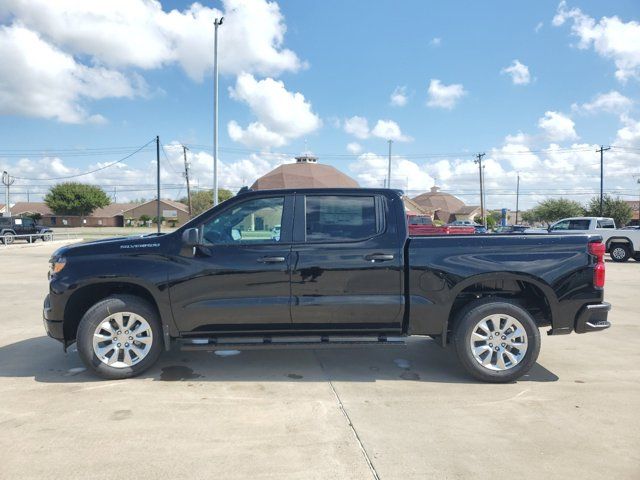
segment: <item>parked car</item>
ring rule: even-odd
[[[475,234],[475,229],[471,226],[451,226],[447,225],[443,226],[434,225],[430,217],[426,215],[407,214],[407,221],[409,236],[444,235],[457,234]]]
[[[45,241],[51,240],[53,234],[52,230],[43,226],[39,225],[30,217],[0,217],[0,241],[6,245],[12,244],[17,239],[22,239],[29,243],[34,242],[38,239]]]
[[[549,232],[546,229],[533,227],[522,225],[509,225],[505,226],[498,226],[495,232],[497,234],[545,234]]]
[[[625,262],[632,258],[640,262],[640,231],[636,230],[617,229],[614,219],[605,217],[573,217],[560,220],[551,225],[549,229],[549,233],[572,234],[597,234],[601,236],[605,245],[606,252],[610,254],[612,260],[616,262]]]
[[[456,220],[446,225],[448,226],[470,226],[474,228],[476,234],[484,234],[488,233],[488,229],[484,226],[468,220]]]
[[[510,382],[522,376],[535,364],[541,344],[540,327],[552,335],[601,331],[611,327],[607,318],[610,305],[603,301],[604,271],[604,247],[598,235],[537,236],[409,236],[400,191],[361,188],[251,191],[237,195],[170,233],[155,236],[121,238],[63,246],[50,259],[49,292],[44,302],[44,323],[47,333],[67,347],[76,341],[79,355],[90,370],[105,378],[118,379],[138,375],[154,364],[161,353],[179,343],[184,350],[203,350],[273,348],[321,348],[334,346],[402,344],[408,335],[432,336],[441,346],[452,344],[462,365],[473,377],[490,382]],[[279,241],[264,235],[236,236],[231,233],[247,225],[281,225]]]

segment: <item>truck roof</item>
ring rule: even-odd
[[[343,193],[369,193],[373,194],[390,193],[400,196],[404,195],[403,190],[399,189],[375,188],[301,188],[254,190],[243,187],[238,193],[238,195],[259,194],[267,193],[272,194],[283,193],[281,194],[300,193],[333,193],[338,194]]]

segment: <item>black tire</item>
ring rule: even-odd
[[[86,366],[98,375],[107,379],[122,379],[137,376],[152,366],[157,360],[162,350],[163,339],[160,319],[155,308],[142,298],[131,295],[113,295],[93,305],[84,315],[81,320],[76,337],[78,353]],[[93,339],[94,333],[100,324],[110,317],[121,312],[129,312],[143,317],[151,327],[152,335],[152,341],[149,352],[137,363],[130,366],[119,368],[108,365],[99,359],[93,349]]]
[[[506,299],[492,298],[474,301],[462,310],[457,317],[454,332],[454,344],[458,358],[464,368],[474,377],[485,382],[498,383],[505,383],[514,381],[521,377],[529,371],[535,363],[539,354],[541,343],[540,333],[537,325],[529,313],[516,303]],[[521,324],[527,334],[527,349],[521,360],[513,366],[504,370],[492,370],[484,366],[474,357],[471,346],[471,336],[480,321],[491,315],[502,314],[511,316]]]
[[[2,235],[2,243],[6,245],[10,245],[14,243],[15,239],[15,235],[13,233],[9,232],[6,233]]]
[[[43,242],[51,241],[52,237],[52,234],[48,233],[46,233],[41,237]]]
[[[628,245],[623,243],[615,243],[610,246],[609,250],[610,256],[613,261],[619,263],[626,262],[632,257],[632,253]]]

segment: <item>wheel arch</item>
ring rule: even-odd
[[[621,236],[616,236],[614,237],[610,237],[607,241],[605,245],[606,245],[606,251],[609,252],[612,244],[619,243],[625,243],[630,245],[632,250],[634,250],[634,246],[633,242],[629,237]]]
[[[459,283],[451,292],[451,301],[447,316],[447,320],[443,326],[442,335],[442,344],[446,344],[446,339],[454,327],[459,312],[471,302],[484,298],[508,299],[516,302],[533,316],[539,326],[553,325],[554,319],[558,318],[557,305],[557,298],[552,288],[539,278],[530,275],[511,273],[497,273],[481,274],[470,277]]]
[[[113,295],[121,294],[132,295],[144,299],[154,308],[160,319],[163,333],[165,348],[169,348],[169,321],[163,313],[158,300],[146,286],[130,281],[104,281],[87,284],[77,288],[69,298],[65,306],[63,323],[64,345],[68,346],[75,341],[79,324],[86,311],[99,301]]]

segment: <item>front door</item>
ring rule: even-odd
[[[290,313],[290,259],[293,198],[283,195],[249,199],[242,201],[231,201],[229,207],[202,222],[204,246],[196,248],[192,255],[182,256],[181,261],[186,262],[184,279],[175,281],[170,288],[170,292],[174,316],[181,332],[226,332],[267,329],[289,329],[291,324]]]
[[[385,196],[372,194],[354,194],[324,195],[308,194],[296,196],[296,205],[294,243],[292,250],[292,321],[295,328],[326,330],[358,330],[387,331],[400,329],[404,312],[403,283],[403,257],[402,246],[405,240],[399,237],[395,215]]]

